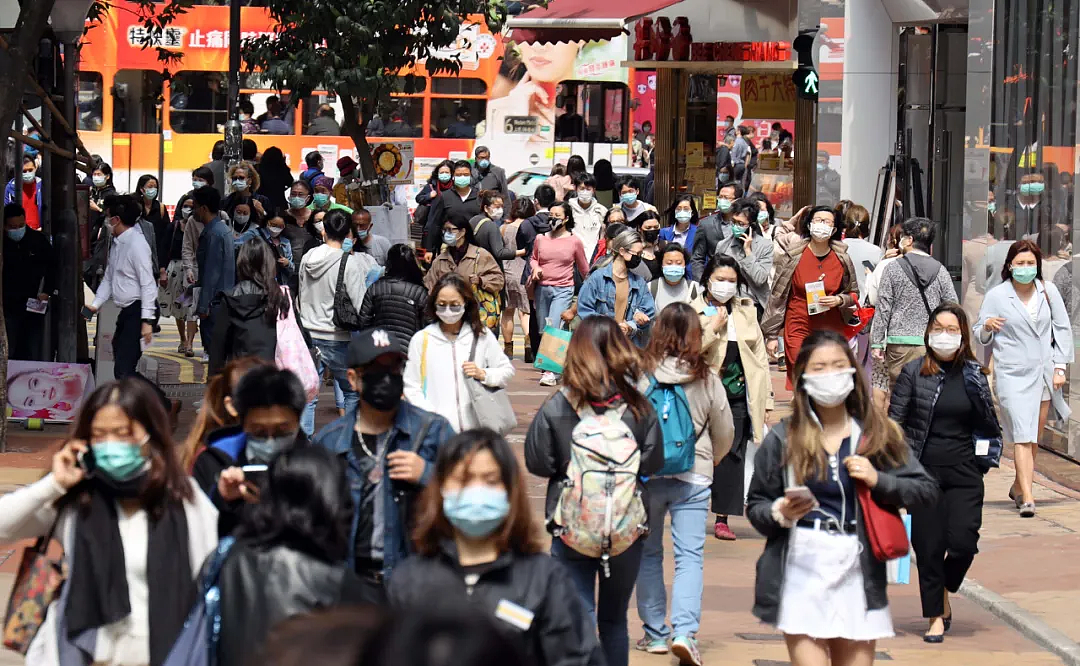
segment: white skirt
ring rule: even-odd
[[[889,609],[868,610],[859,558],[861,546],[856,535],[832,534],[810,528],[797,527],[793,530],[789,543],[777,627],[784,634],[809,636],[816,639],[841,638],[856,641],[870,641],[892,637],[894,633]]]

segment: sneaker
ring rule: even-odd
[[[550,387],[557,386],[558,382],[558,377],[554,373],[550,372],[545,372],[542,376],[539,382],[541,386]]]
[[[201,359],[201,362],[205,364],[208,363],[210,359],[208,353],[203,352]]]
[[[652,639],[647,635],[639,639],[635,645],[637,650],[652,654],[667,654],[669,650],[667,640],[665,639]]]
[[[679,659],[680,664],[696,666],[702,666],[702,661],[695,638],[683,636],[678,636],[672,641],[671,648],[672,653]]]
[[[732,532],[728,524],[723,522],[716,522],[714,528],[714,535],[716,539],[726,541],[736,541],[737,539],[736,535]]]

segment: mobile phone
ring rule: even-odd
[[[82,316],[87,322],[91,321],[95,313],[86,306],[84,306],[81,311]]]
[[[268,465],[262,464],[249,464],[241,467],[245,477],[245,483],[249,483],[260,490],[266,487],[269,476]]]
[[[83,470],[86,477],[91,477],[96,470],[96,459],[92,450],[86,450],[77,454],[77,466]]]
[[[794,486],[785,489],[785,496],[790,502],[812,500],[816,503],[816,499],[810,489],[805,486]]]
[[[868,260],[863,260],[862,264],[867,271],[872,272],[875,270],[875,264]]]

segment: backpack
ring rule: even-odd
[[[664,465],[656,476],[668,476],[692,471],[695,459],[695,446],[697,439],[697,433],[695,429],[688,399],[682,386],[677,384],[661,384],[653,377],[645,394],[657,412],[664,443]]]
[[[617,408],[599,411],[588,405],[577,410],[580,420],[571,432],[570,458],[563,487],[552,518],[557,527],[554,532],[568,547],[588,557],[600,558],[603,562],[605,576],[609,576],[608,559],[625,551],[647,532],[647,516],[638,483],[638,477],[641,452],[633,433],[622,417],[627,408],[625,404]]]

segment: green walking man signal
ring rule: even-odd
[[[794,40],[792,45],[798,56],[798,68],[792,76],[798,97],[818,102],[819,88],[819,76],[814,66],[812,55],[814,39],[817,29],[801,30],[798,37]]]

